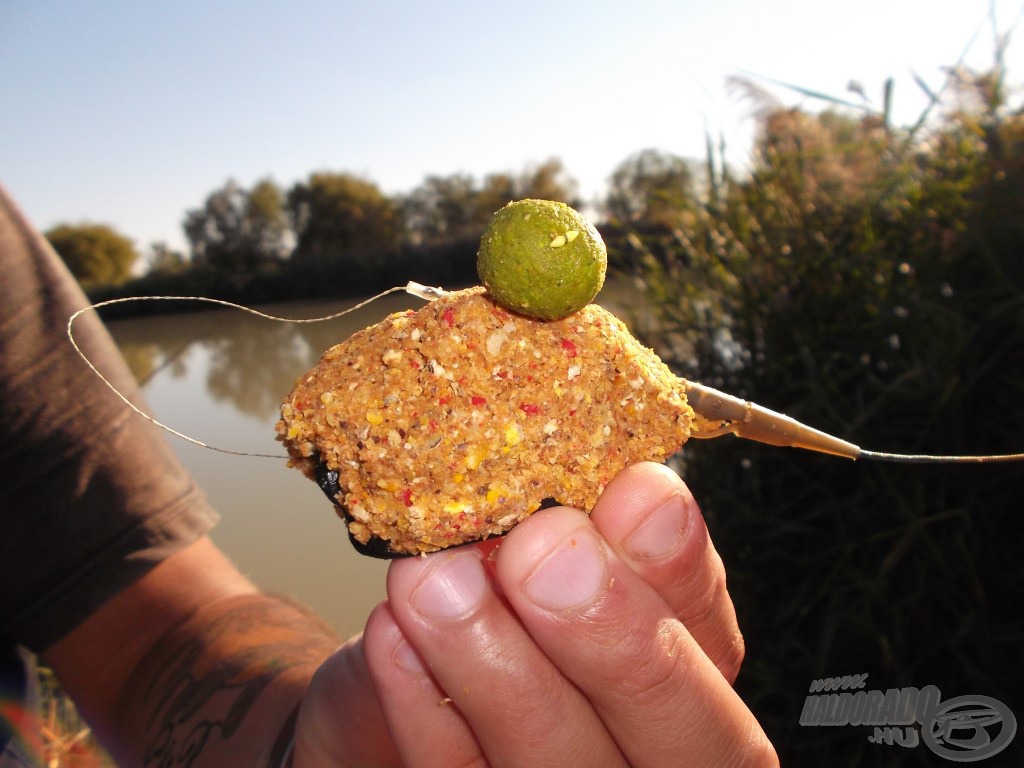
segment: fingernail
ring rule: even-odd
[[[470,551],[439,558],[433,568],[426,573],[410,598],[413,609],[428,619],[455,619],[470,614],[483,597],[486,587],[486,577],[479,557]]]
[[[524,592],[537,606],[550,611],[563,611],[584,606],[594,600],[603,590],[607,582],[605,553],[595,535],[586,529],[581,529],[547,555],[533,571],[524,584]]]
[[[396,665],[408,673],[419,676],[424,676],[428,674],[426,669],[421,659],[414,649],[403,639],[394,650],[392,654],[392,659]]]
[[[630,555],[638,559],[660,559],[674,552],[682,543],[685,531],[690,521],[690,511],[686,500],[683,495],[675,493],[654,512],[641,522],[625,542],[625,548]]]

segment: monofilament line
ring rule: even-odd
[[[881,461],[903,463],[928,464],[965,464],[1002,463],[1024,461],[1024,453],[995,455],[959,456],[918,455],[877,452],[862,450],[857,458]]]
[[[289,459],[285,454],[269,454],[232,450],[211,445],[178,431],[146,413],[133,403],[110,382],[97,368],[79,346],[74,337],[73,326],[76,319],[84,313],[123,303],[143,301],[195,301],[239,310],[271,321],[301,324],[309,324],[329,321],[358,310],[389,294],[403,291],[428,301],[447,294],[443,289],[426,286],[410,281],[406,286],[395,286],[342,311],[315,318],[286,318],[273,315],[229,301],[205,297],[183,296],[146,296],[117,298],[96,303],[76,311],[68,320],[67,333],[71,345],[89,368],[120,400],[134,412],[159,428],[194,445],[229,455],[260,458]]]

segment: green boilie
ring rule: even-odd
[[[599,233],[582,215],[564,203],[544,200],[526,199],[510,203],[495,213],[480,242],[477,264],[478,274],[493,299],[506,308],[521,314],[545,320],[559,319],[571,315],[592,301],[603,285],[607,267],[607,250]]]

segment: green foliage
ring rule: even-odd
[[[287,203],[296,238],[293,259],[311,262],[326,262],[339,259],[352,260],[354,267],[373,268],[372,256],[393,250],[399,242],[398,211],[394,200],[387,196],[372,182],[348,173],[313,173],[306,182],[298,183],[288,192]]]
[[[480,234],[485,227],[490,214],[484,212],[481,203],[481,194],[471,176],[464,174],[455,174],[448,176],[430,176],[402,200],[402,212],[406,229],[414,243],[434,245]]]
[[[513,199],[523,199],[527,198],[549,200],[566,203],[573,207],[579,207],[580,203],[576,198],[576,182],[568,173],[559,159],[551,158],[533,169],[523,172],[513,190],[514,194]],[[510,200],[503,200],[500,205],[504,205]]]
[[[606,203],[607,212],[613,222],[622,225],[641,226],[647,229],[656,228],[669,230],[689,224],[686,214],[695,207],[696,199],[692,169],[685,159],[653,149],[645,149],[627,158],[613,172]]]
[[[46,232],[45,236],[76,278],[86,290],[123,283],[130,277],[132,267],[138,256],[132,241],[105,224],[61,224]]]
[[[504,173],[489,174],[480,185],[469,175],[431,176],[404,198],[401,204],[405,232],[408,242],[418,245],[438,245],[479,238],[487,226],[493,213],[514,200],[532,198],[574,204],[576,183],[566,172],[560,160],[550,159],[531,170],[527,170],[517,177]]]
[[[233,180],[228,180],[224,186],[210,194],[201,208],[188,211],[183,227],[192,249],[192,259],[197,268],[209,271],[226,281],[243,285],[262,269],[274,264],[286,255],[288,228],[283,205],[283,194],[271,180],[260,181],[252,190],[246,190]]]
[[[188,258],[160,243],[152,244],[147,255],[148,273],[120,286],[94,286],[91,291],[96,300],[143,295],[201,295],[246,303],[373,293],[405,280],[454,286],[476,282],[475,257],[479,240],[493,212],[515,198],[536,197],[580,205],[575,199],[576,183],[556,157],[516,174],[494,172],[479,182],[468,175],[431,176],[408,195],[387,196],[374,182],[348,173],[314,173],[284,192],[269,178],[247,190],[232,179],[206,197],[202,206],[187,212],[183,227],[191,249]],[[191,306],[168,303],[157,305],[130,304],[104,310],[106,317],[125,317],[141,311],[185,311]]]
[[[684,375],[746,397],[873,450],[936,454],[1012,453],[1024,448],[1024,270],[1018,246],[1024,234],[1024,117],[1004,110],[1000,97],[983,90],[967,98],[925,137],[892,129],[877,117],[776,109],[763,116],[752,175],[742,180],[721,179],[696,207],[686,230],[633,232],[629,242],[652,301],[644,338]],[[764,724],[787,764],[834,764],[841,745],[844,765],[874,764],[880,750],[857,728],[802,728],[797,724],[808,685],[813,679],[869,672],[868,688],[938,685],[945,698],[966,694],[992,695],[1019,712],[1024,621],[1017,606],[1024,589],[1024,569],[1019,558],[1021,465],[940,467],[857,463],[727,438],[688,446],[682,458],[686,478],[700,501],[726,565],[749,652],[738,687]],[[907,764],[927,764],[932,755],[923,748],[900,753]]]
[[[164,275],[180,274],[189,268],[189,264],[184,254],[171,248],[165,242],[155,242],[150,245],[147,261],[152,274]]]

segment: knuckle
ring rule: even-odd
[[[666,621],[660,625],[653,639],[653,644],[630,650],[629,654],[634,660],[630,673],[621,682],[621,694],[641,707],[655,709],[658,704],[674,699],[689,674],[689,660],[693,653],[687,646],[690,641],[686,632],[678,623]]]
[[[734,684],[739,674],[745,655],[745,641],[738,628],[731,634],[722,650],[717,654],[716,665],[728,682]]]

